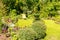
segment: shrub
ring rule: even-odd
[[[35,21],[32,26],[32,28],[37,34],[36,39],[43,39],[46,35],[46,31],[45,33],[46,29],[46,26],[45,26],[43,21]]]
[[[21,40],[36,40],[43,39],[46,35],[45,30],[46,32],[46,28],[44,24],[42,23],[44,22],[36,21],[31,25],[33,26],[29,27],[25,27],[25,28],[19,30],[19,32],[18,36],[19,34],[18,39]]]
[[[19,40],[34,40],[36,36],[36,32],[31,28],[27,28],[23,29],[20,29],[19,38]]]

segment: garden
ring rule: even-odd
[[[60,40],[60,0],[0,0],[0,40]]]

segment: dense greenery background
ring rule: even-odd
[[[25,14],[39,14],[40,15],[40,17],[55,16],[58,15],[58,12],[56,12],[60,10],[60,3],[59,0],[2,0],[2,2],[0,2],[2,4],[1,7],[4,6],[3,8],[4,13],[0,13],[1,16],[4,15],[4,13],[5,13],[5,15],[9,16],[8,15],[14,16],[14,13],[15,15],[20,15],[20,14],[25,13]],[[1,11],[2,9],[0,9]],[[13,10],[15,10],[14,12]],[[7,11],[5,12],[5,11]],[[11,13],[12,12],[12,13]],[[12,15],[13,14],[13,15]]]

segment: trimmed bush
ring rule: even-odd
[[[36,39],[42,39],[46,36],[46,32],[44,31],[46,31],[46,27],[43,21],[35,21],[32,26],[32,28],[37,34]]]

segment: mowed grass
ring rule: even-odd
[[[44,40],[60,40],[60,25],[55,23],[53,20],[44,20],[45,22],[46,27],[47,25],[47,30],[46,31],[47,35]]]

